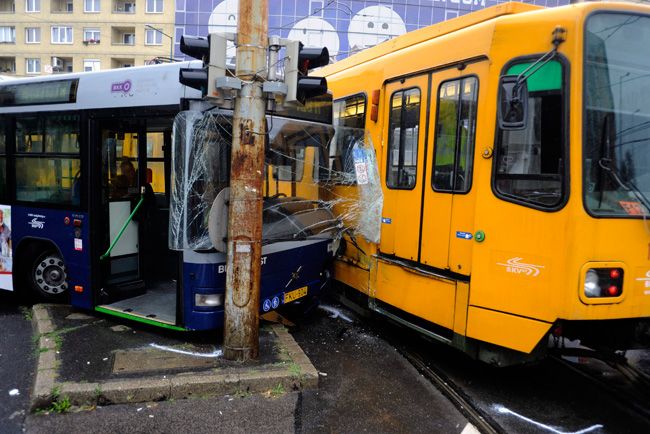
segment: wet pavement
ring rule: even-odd
[[[36,364],[36,358],[32,344],[31,308],[26,306],[19,306],[11,294],[0,294],[0,301],[0,362],[0,433],[20,433],[29,407],[29,396]]]
[[[177,432],[437,432],[461,433],[468,423],[458,410],[427,381],[389,344],[358,321],[348,322],[352,314],[333,306],[326,306],[315,311],[292,330],[293,337],[319,372],[319,389],[296,391],[272,388],[260,393],[250,393],[244,390],[224,397],[210,397],[195,395],[191,398],[156,402],[87,407],[84,411],[65,413],[33,414],[28,417],[25,426],[27,432],[41,433],[110,432],[158,433]],[[176,339],[175,334],[165,330],[150,329],[138,324],[93,315],[90,319],[77,317],[73,320],[90,325],[66,331],[60,351],[66,349],[66,342],[78,342],[76,359],[64,355],[62,360],[80,367],[109,363],[98,355],[105,354],[107,343],[114,342],[128,351],[139,347],[131,344],[134,335],[139,337],[139,343],[152,341],[162,346],[179,349],[178,344],[166,339]],[[202,351],[214,350],[213,344],[199,340],[191,345],[204,346]],[[101,339],[93,339],[93,330],[102,330],[97,336],[107,334]],[[123,374],[108,373],[106,368],[100,367],[98,371],[110,376]],[[79,378],[78,374],[67,372],[68,378]],[[94,342],[101,354],[93,355]],[[122,326],[115,332],[111,327]]]

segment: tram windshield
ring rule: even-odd
[[[648,214],[650,206],[650,104],[650,44],[650,17],[623,13],[597,13],[587,19],[585,37],[585,106],[584,187],[586,207],[590,213],[601,216],[632,217]]]

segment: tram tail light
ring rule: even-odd
[[[622,294],[623,282],[623,275],[624,273],[622,268],[591,268],[587,270],[584,283],[584,293],[586,297],[592,298],[613,297],[617,297]]]

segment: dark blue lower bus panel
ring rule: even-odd
[[[333,258],[333,240],[328,238],[274,243],[263,247],[260,304],[260,313],[271,311],[293,300],[319,295],[327,277],[327,270]],[[182,281],[184,328],[191,330],[204,330],[223,327],[226,274],[226,254],[214,252],[205,253],[188,250],[183,252],[183,277]],[[213,296],[212,299],[222,301],[214,306],[198,305],[197,301],[207,298],[202,296]]]

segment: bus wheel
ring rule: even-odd
[[[31,269],[30,278],[30,285],[33,293],[39,300],[52,301],[62,301],[66,298],[68,290],[68,285],[66,281],[66,269],[63,260],[57,253],[49,251],[41,254],[33,264]]]

